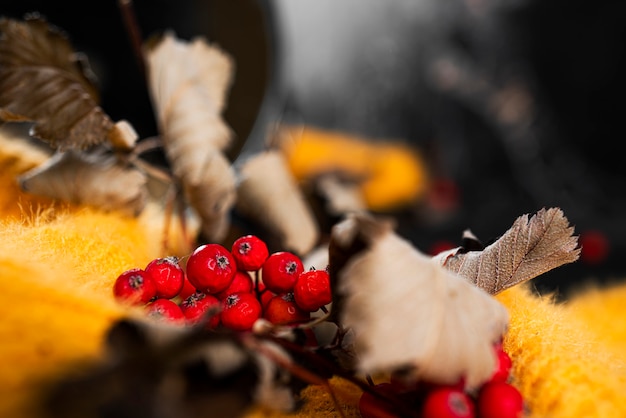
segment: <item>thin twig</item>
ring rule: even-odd
[[[137,64],[143,78],[145,78],[146,74],[146,67],[143,54],[142,43],[143,42],[141,32],[136,17],[132,0],[118,0],[118,4],[120,8],[122,19],[130,40]]]

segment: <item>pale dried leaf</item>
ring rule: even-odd
[[[506,330],[508,314],[503,306],[488,294],[451,272],[431,262],[430,258],[417,250],[411,244],[394,233],[390,226],[363,214],[355,214],[334,227],[331,236],[332,251],[344,251],[345,260],[342,266],[333,269],[333,253],[330,260],[333,285],[343,298],[339,309],[333,302],[333,310],[340,309],[339,316],[340,323],[354,331],[359,370],[366,373],[389,372],[396,370],[408,371],[409,377],[453,385],[464,378],[467,387],[476,388],[490,378],[495,366],[493,344],[498,341]]]
[[[149,88],[167,155],[175,175],[180,178],[184,177],[197,185],[205,169],[205,163],[214,150],[222,151],[231,143],[232,133],[220,114],[225,104],[227,91],[230,86],[233,68],[232,60],[228,55],[216,47],[208,44],[201,38],[188,42],[178,39],[171,33],[166,33],[155,46],[146,49],[146,59],[148,71]]]
[[[228,214],[234,203],[236,195],[234,173],[222,152],[230,143],[233,134],[221,116],[226,99],[226,94],[231,82],[233,64],[231,58],[219,49],[200,38],[187,42],[176,38],[173,33],[167,33],[153,45],[145,48],[150,92],[156,113],[166,155],[173,173],[182,185],[185,196],[202,220],[202,229],[206,239],[219,242],[228,230],[229,222]]]
[[[132,150],[135,146],[139,136],[130,123],[125,120],[119,120],[109,132],[109,140],[114,149],[128,151]]]
[[[240,183],[238,188],[236,208],[239,212],[265,226],[272,233],[277,234],[282,249],[303,255],[309,252],[317,242],[319,235],[318,227],[312,212],[288,167],[284,157],[279,151],[271,150],[254,155],[243,162],[240,168]]]
[[[146,177],[140,170],[121,164],[115,157],[98,154],[86,154],[73,151],[68,151],[64,153],[58,153],[40,166],[23,174],[18,179],[23,190],[27,192],[76,204],[93,206],[106,211],[118,211],[132,215],[138,215],[143,209],[147,200]]]
[[[435,256],[433,261],[458,274],[477,286],[492,294],[496,294],[510,287],[534,278],[552,269],[577,260],[580,254],[577,237],[572,235],[574,230],[560,208],[542,209],[529,219],[528,214],[519,217],[508,231],[496,241],[481,251],[471,251],[463,253],[454,250]]]
[[[93,145],[105,142],[113,124],[110,119],[97,104],[97,94],[89,76],[85,60],[75,53],[65,35],[40,18],[33,18],[22,21],[4,18],[0,20],[0,119],[8,121],[35,121],[32,134],[56,148],[86,148]]]
[[[364,210],[366,207],[361,190],[359,185],[355,183],[342,182],[337,175],[331,174],[321,176],[316,181],[317,190],[326,201],[326,209],[330,215],[340,216],[345,214]]]
[[[214,151],[205,162],[205,169],[202,176],[197,183],[186,180],[186,176],[182,177],[183,189],[191,206],[195,209],[201,220],[204,237],[209,240],[217,242],[224,238],[230,224],[229,214],[231,209],[234,205],[237,193],[235,174],[228,160],[218,151]]]

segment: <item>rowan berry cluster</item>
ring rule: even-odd
[[[462,380],[456,385],[446,385],[432,384],[423,381],[413,384],[407,384],[400,376],[392,374],[389,381],[379,383],[374,386],[375,392],[390,395],[390,399],[397,399],[404,405],[409,407],[414,411],[419,411],[414,415],[424,418],[521,418],[524,413],[524,404],[522,396],[516,388],[509,383],[512,362],[510,357],[502,348],[502,344],[496,344],[494,348],[497,361],[496,369],[489,381],[484,384],[477,390],[471,392],[466,390]],[[363,418],[385,417],[390,418],[403,416],[402,411],[396,411],[397,403],[390,402],[369,392],[363,392],[359,402],[359,410]]]
[[[177,257],[166,257],[153,260],[144,269],[134,268],[121,273],[115,281],[113,292],[118,301],[134,305],[144,305],[149,316],[182,324],[196,324],[204,320],[209,328],[225,327],[237,331],[248,331],[259,318],[263,318],[274,324],[281,325],[299,324],[310,320],[311,313],[324,308],[331,302],[330,278],[326,270],[305,270],[302,261],[297,255],[285,251],[269,253],[266,243],[254,235],[247,235],[236,239],[230,250],[219,244],[211,243],[199,246],[186,260],[184,266]]]

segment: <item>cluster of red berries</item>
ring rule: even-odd
[[[420,382],[408,386],[400,377],[392,375],[390,381],[376,384],[374,388],[376,392],[387,395],[392,399],[398,400],[412,410],[417,411],[415,415],[424,418],[521,418],[524,413],[524,405],[523,398],[519,391],[509,382],[512,363],[510,358],[499,343],[494,347],[497,357],[497,365],[496,370],[490,380],[484,384],[476,391],[471,393],[465,390],[462,381],[457,385],[439,385]],[[397,403],[390,402],[369,392],[364,392],[361,396],[359,403],[359,410],[363,418],[391,418],[406,415],[401,411],[396,411]]]
[[[115,281],[113,292],[117,300],[135,305],[145,305],[148,316],[180,323],[193,324],[205,321],[210,328],[222,326],[238,331],[250,330],[257,319],[264,318],[273,324],[286,325],[302,323],[310,320],[311,313],[321,309],[331,302],[330,280],[327,271],[313,269],[305,272],[301,259],[291,252],[277,252],[270,254],[264,241],[253,235],[246,235],[235,240],[230,251],[222,245],[213,243],[200,246],[190,255],[183,267],[177,257],[166,257],[153,260],[144,269],[134,268],[121,273]]]

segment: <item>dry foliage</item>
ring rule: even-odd
[[[228,214],[234,203],[236,195],[235,174],[222,152],[230,144],[232,133],[222,118],[221,113],[226,101],[226,94],[231,82],[233,64],[229,56],[200,38],[188,43],[176,38],[171,32],[146,47],[146,58],[150,92],[155,109],[166,154],[175,177],[182,184],[185,195],[202,220],[203,231],[209,240],[219,241],[227,231],[229,223]]]
[[[524,282],[562,265],[576,261],[580,254],[577,237],[573,235],[573,229],[560,208],[541,209],[531,218],[528,214],[519,217],[508,231],[492,244],[480,251],[464,252],[459,248],[437,255],[433,260],[470,281],[477,286],[492,294],[496,294],[510,287]]]
[[[446,269],[431,262],[431,258],[421,253],[408,242],[393,232],[390,224],[365,215],[353,215],[333,228],[331,239],[330,269],[334,290],[333,309],[342,325],[355,331],[355,348],[359,370],[366,373],[387,372],[402,370],[412,380],[424,379],[436,383],[456,384],[463,378],[467,387],[474,388],[491,378],[495,365],[493,344],[499,340],[506,330],[508,315],[505,308],[487,293]]]
[[[7,121],[34,121],[33,135],[47,142],[55,148],[84,148],[107,141],[114,124],[97,104],[97,94],[89,75],[90,71],[85,60],[73,50],[68,40],[63,33],[40,18],[35,16],[23,21],[17,21],[4,18],[0,19],[0,119]]]

